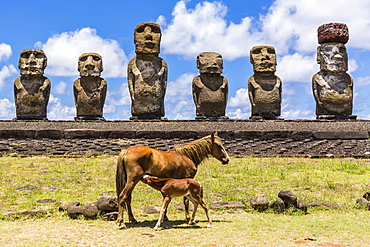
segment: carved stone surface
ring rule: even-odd
[[[101,73],[103,70],[102,58],[99,54],[93,53],[84,53],[79,57],[78,64],[78,69],[81,77],[74,81],[74,97],[77,113],[76,120],[104,120],[103,115],[103,109],[106,96],[107,87],[107,83],[104,79],[100,77]]]
[[[18,67],[20,70],[21,77],[18,77],[14,82],[14,93],[16,109],[16,119],[23,120],[38,120],[47,119],[47,109],[50,93],[50,80],[43,76],[47,63],[47,58],[45,54],[42,50],[34,49],[26,49],[21,51]]]
[[[131,108],[132,117],[129,119],[164,119],[165,112],[164,105],[164,99],[166,90],[168,69],[165,61],[158,56],[160,51],[161,30],[159,24],[148,22],[137,24],[134,34],[134,42],[136,46],[136,57],[129,62],[127,70],[129,89],[132,103]]]
[[[223,62],[222,57],[220,54],[212,52],[202,52],[197,57],[197,68],[199,69],[200,75],[194,78],[192,84],[193,99],[196,106],[196,119],[221,118],[228,119],[225,115],[225,111],[227,103],[228,93],[228,80],[221,75],[223,67]]]
[[[351,115],[353,106],[353,78],[347,73],[348,67],[348,56],[346,50],[345,44],[348,40],[348,30],[345,24],[335,23],[323,24],[318,29],[318,40],[320,44],[317,49],[317,63],[320,64],[320,71],[313,76],[312,81],[312,86],[314,97],[316,101],[316,114],[318,119],[337,119],[356,118],[356,116]]]
[[[276,55],[274,47],[270,46],[256,46],[251,49],[250,54],[251,63],[253,64],[254,75],[248,79],[248,87],[249,97],[251,104],[251,119],[284,119],[280,116],[281,114],[282,87],[280,78],[275,75],[276,67]]]

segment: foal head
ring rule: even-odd
[[[213,132],[211,135],[211,143],[212,141],[211,148],[211,155],[217,159],[223,163],[221,164],[227,164],[229,161],[229,157],[223,145],[220,137],[219,137],[217,132]]]

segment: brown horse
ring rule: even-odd
[[[167,151],[162,151],[154,149],[141,145],[137,145],[121,151],[118,157],[116,177],[116,189],[118,200],[119,210],[117,222],[121,229],[126,228],[123,218],[124,208],[126,205],[129,221],[133,223],[137,222],[133,215],[131,207],[131,195],[134,188],[146,172],[147,173],[160,178],[193,178],[196,174],[198,165],[206,158],[211,155],[220,161],[224,164],[229,163],[229,157],[223,146],[220,138],[216,132],[210,135],[194,141],[183,146],[176,147]],[[189,203],[188,201],[184,200],[185,203]]]

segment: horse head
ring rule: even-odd
[[[220,137],[219,137],[217,132],[213,132],[211,135],[211,139],[212,143],[211,148],[211,155],[217,159],[223,163],[221,164],[228,164],[229,160],[229,156],[224,148]]]

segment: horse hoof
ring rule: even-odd
[[[118,228],[119,226],[119,230],[127,229],[126,225],[119,225]]]
[[[211,228],[212,226],[213,225],[209,224],[208,223],[207,228]]]

